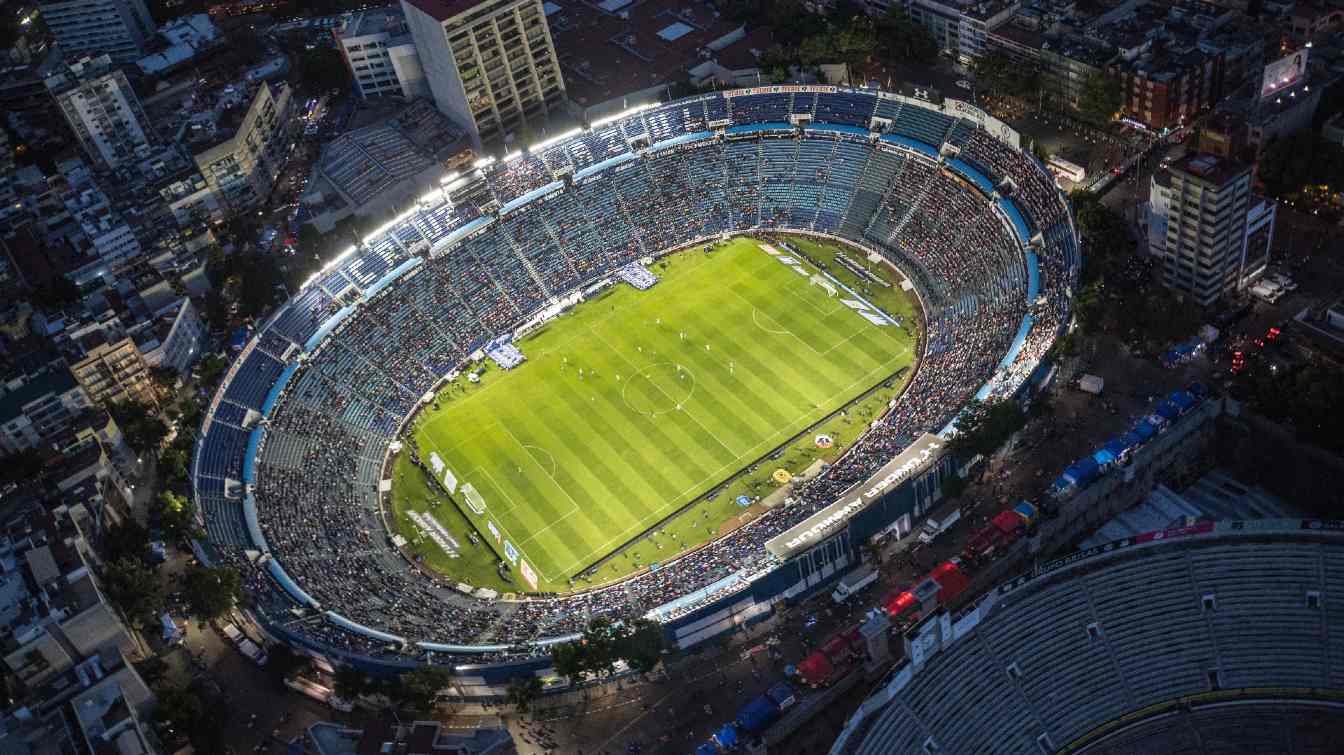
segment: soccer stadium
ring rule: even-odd
[[[859,559],[859,545],[883,533],[903,534],[932,506],[954,465],[940,439],[972,398],[1015,396],[1042,373],[1044,356],[1066,325],[1081,258],[1069,206],[1044,167],[1021,147],[1016,132],[967,102],[910,94],[819,86],[779,86],[721,92],[641,107],[456,174],[328,265],[253,331],[208,407],[193,467],[193,490],[208,538],[200,557],[243,570],[257,620],[275,637],[374,671],[450,662],[489,681],[497,669],[542,664],[549,644],[570,640],[593,617],[657,619],[675,646],[690,647],[822,590]]]

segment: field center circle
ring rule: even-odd
[[[623,383],[622,398],[631,409],[642,415],[654,417],[681,409],[694,393],[695,385],[694,375],[689,369],[671,362],[658,362],[645,367]]]

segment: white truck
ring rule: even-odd
[[[929,544],[953,526],[961,517],[960,509],[954,509],[940,520],[933,516],[926,521],[919,534],[920,543]]]
[[[873,566],[864,565],[844,575],[833,592],[832,597],[835,603],[840,604],[845,602],[850,598],[877,580],[878,572]]]

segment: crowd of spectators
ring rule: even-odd
[[[535,596],[511,603],[482,600],[449,586],[391,548],[379,505],[379,481],[388,474],[383,451],[422,397],[481,344],[504,335],[556,296],[593,283],[639,258],[719,233],[783,227],[831,231],[839,221],[833,194],[840,182],[875,181],[866,171],[826,165],[826,156],[859,152],[880,149],[862,137],[826,135],[827,144],[802,149],[797,132],[728,142],[715,139],[648,153],[509,212],[506,217],[429,258],[365,301],[305,361],[273,410],[259,454],[254,495],[266,548],[298,586],[329,612],[409,641],[510,646],[578,631],[594,616],[633,617],[693,595],[660,615],[671,619],[743,587],[744,576],[774,565],[763,544],[832,502],[904,449],[920,432],[940,430],[987,380],[999,392],[1020,384],[1050,346],[1068,314],[1065,291],[1076,275],[1077,257],[1067,209],[1042,169],[1026,156],[977,130],[964,139],[961,157],[985,172],[1030,215],[1042,286],[1035,301],[1026,301],[1026,263],[1022,247],[991,198],[950,174],[926,153],[905,152],[894,169],[888,146],[875,219],[855,241],[911,273],[925,303],[926,345],[914,379],[889,413],[823,474],[794,486],[790,501],[717,540],[620,583],[564,596]],[[588,166],[622,150],[618,126],[568,145],[489,166],[484,175],[492,202],[502,205],[556,179],[557,164]],[[375,632],[353,632],[310,614],[296,616],[282,586],[235,549],[223,555],[244,567],[261,606],[288,628],[345,650],[375,655],[416,651]],[[427,208],[406,222],[431,241],[447,236],[443,228],[427,229],[427,216],[436,213],[459,227],[478,214],[464,208]],[[267,351],[278,355],[311,330],[306,320],[299,326],[262,332]],[[997,369],[1028,313],[1034,323],[1009,369]],[[675,116],[649,112],[648,134],[664,133]],[[789,163],[810,154],[805,168]]]

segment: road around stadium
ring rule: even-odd
[[[407,432],[424,461],[437,454],[459,483],[450,497],[402,452],[394,464],[391,526],[406,539],[406,553],[451,581],[508,592],[576,590],[621,579],[729,532],[762,511],[758,502],[779,487],[772,477],[777,469],[799,474],[816,460],[833,461],[901,391],[911,375],[922,324],[917,298],[900,288],[901,275],[889,267],[868,264],[860,251],[828,240],[787,236],[808,258],[795,261],[777,244],[773,256],[757,240],[741,237],[719,245],[707,255],[700,246],[662,258],[651,267],[660,282],[647,292],[621,284],[610,287],[517,342],[528,361],[508,372],[482,361],[479,384],[458,376],[412,422]],[[855,310],[860,300],[880,309],[901,324],[876,325]],[[889,285],[872,284],[835,262],[837,253],[866,268]],[[474,513],[461,492],[468,482],[480,496],[485,514]],[[506,576],[498,571],[501,559],[513,564]],[[815,439],[822,434],[835,441],[829,448]],[[816,278],[818,262],[830,277]]]

